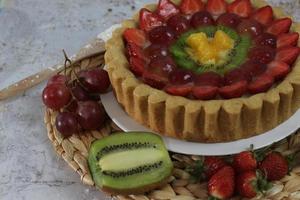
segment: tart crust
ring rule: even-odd
[[[138,23],[138,14],[131,20],[123,21],[122,27],[114,31],[112,37],[106,44],[106,48],[105,61],[111,82],[116,98],[130,116],[140,123],[163,135],[190,141],[211,143],[212,142],[224,142],[237,140],[251,137],[265,132],[274,128],[286,120],[300,108],[300,58],[295,63],[292,70],[285,79],[267,92],[240,98],[225,100],[212,100],[208,101],[192,100],[187,98],[170,95],[163,91],[153,88],[137,79],[133,73],[129,70],[129,64],[125,55],[125,48],[122,35],[126,28],[137,27]],[[273,7],[275,18],[286,17],[280,8]],[[266,1],[258,0],[252,0],[252,4],[258,8],[267,5]],[[300,33],[300,24],[293,23],[291,30]],[[145,7],[150,10],[154,10],[156,5],[152,4]],[[181,1],[173,1],[178,3]]]

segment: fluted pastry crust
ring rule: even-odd
[[[274,128],[286,120],[300,108],[300,59],[298,59],[294,65],[292,70],[284,80],[265,93],[233,99],[225,100],[211,100],[207,101],[193,100],[187,98],[170,95],[161,90],[155,89],[137,79],[133,73],[129,70],[129,64],[125,55],[125,48],[122,35],[124,30],[131,27],[136,27],[138,23],[138,14],[131,20],[123,21],[122,27],[113,32],[112,38],[107,42],[106,47],[105,61],[114,92],[118,101],[123,107],[128,114],[138,122],[163,135],[185,140],[200,142],[221,142],[232,141],[251,137],[265,132]],[[273,8],[275,17],[278,18],[286,16],[280,8]],[[258,8],[266,5],[267,3],[261,0],[252,0],[253,5]],[[300,25],[294,22],[292,30],[300,33]],[[155,10],[155,5],[148,5],[147,8],[151,10]]]

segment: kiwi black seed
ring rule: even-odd
[[[171,175],[173,167],[171,160],[162,140],[159,136],[151,133],[137,132],[132,132],[128,133],[118,133],[93,142],[89,152],[88,162],[93,179],[97,186],[108,192],[115,194],[136,194],[148,191],[164,184],[167,178]]]
[[[196,29],[191,30],[181,35],[181,37],[171,46],[169,50],[178,66],[178,67],[186,69],[193,71],[198,74],[209,71],[213,71],[219,73],[221,75],[234,68],[237,67],[246,61],[247,57],[247,53],[250,47],[252,42],[250,37],[246,36],[240,36],[234,29],[224,26],[207,26]],[[189,36],[194,33],[203,32],[209,37],[213,37],[217,30],[221,30],[227,34],[231,38],[235,41],[234,48],[230,51],[225,59],[224,63],[217,65],[207,64],[209,65],[202,65],[194,61],[185,50],[186,46],[186,41]]]

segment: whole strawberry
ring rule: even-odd
[[[234,193],[235,185],[235,174],[234,169],[230,166],[225,166],[219,170],[209,179],[208,186],[208,192],[211,197],[209,198],[212,199],[216,198],[221,199],[226,199],[232,197]]]
[[[240,153],[235,155],[233,158],[233,166],[236,171],[240,173],[241,172],[247,171],[254,170],[257,168],[257,161],[253,152],[251,151],[244,151]]]
[[[273,181],[282,179],[284,176],[288,174],[288,171],[289,169],[287,160],[283,157],[283,155],[278,152],[271,152],[265,157],[259,166],[259,168],[265,175],[269,181]]]
[[[267,182],[265,178],[262,177],[260,173],[253,170],[251,171],[247,171],[242,173],[237,176],[236,181],[236,189],[240,196],[248,198],[253,198],[259,194],[260,193],[264,192],[270,188],[271,186],[271,184]]]
[[[203,162],[204,167],[205,177],[208,179],[212,177],[216,172],[225,166],[226,166],[226,164],[224,160],[222,158],[218,157],[210,156],[208,156],[204,158],[204,164]]]

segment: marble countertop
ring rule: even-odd
[[[76,53],[85,43],[109,26],[131,16],[133,12],[146,3],[154,2],[154,0],[95,0],[91,1],[75,0],[0,0],[0,89],[5,87],[20,79],[45,68],[59,63],[64,59],[61,49],[65,49],[69,55]],[[18,96],[5,101],[0,101],[0,200],[30,200],[41,199],[46,200],[50,199],[61,200],[86,200],[109,199],[97,190],[81,184],[79,176],[69,168],[65,162],[56,155],[48,139],[43,122],[43,109],[40,96],[44,83]],[[300,22],[300,0],[270,0],[271,4],[281,6],[292,16]]]

